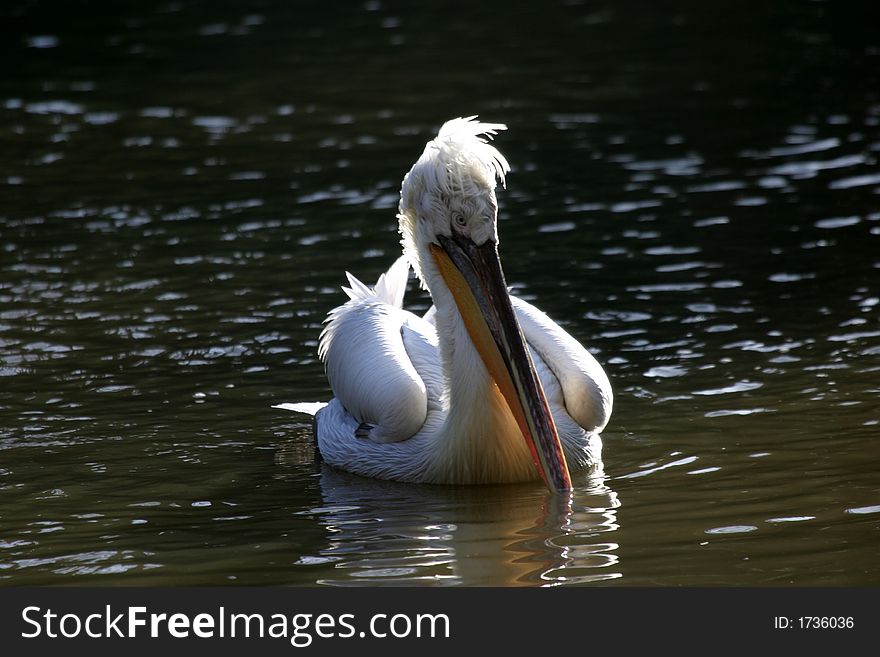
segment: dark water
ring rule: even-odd
[[[0,12],[0,379],[0,577],[5,584],[368,584],[879,585],[880,575],[880,24],[876,3],[562,3],[532,11],[505,3],[430,4],[417,11],[385,1],[348,6],[268,1],[248,3],[4,3]],[[444,119],[473,114],[511,126],[497,141],[515,168],[500,196],[502,252],[509,281],[596,352],[612,379],[617,403],[605,439],[605,477],[580,481],[570,501],[553,499],[538,485],[461,488],[407,486],[364,480],[315,465],[308,421],[269,405],[330,396],[315,350],[321,320],[340,301],[344,269],[372,281],[398,254],[395,214],[400,179]],[[412,285],[409,306],[424,309],[429,301]]]

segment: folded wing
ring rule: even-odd
[[[611,415],[613,400],[611,385],[603,369],[593,356],[575,339],[540,310],[520,298],[510,297],[523,333],[532,350],[539,355],[557,381],[541,381],[546,389],[560,388],[564,410],[586,433],[599,433],[606,425]],[[553,397],[551,390],[547,390],[548,397]]]
[[[368,287],[349,274],[350,288],[344,288],[351,300],[330,312],[320,339],[319,354],[325,365],[333,393],[345,409],[360,425],[357,433],[359,437],[382,443],[403,441],[416,434],[425,422],[431,401],[439,396],[436,389],[442,383],[434,329],[423,320],[401,308],[409,267],[402,257],[379,280],[373,289]]]

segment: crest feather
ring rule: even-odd
[[[500,131],[507,129],[506,125],[498,123],[485,123],[478,121],[476,116],[454,118],[443,124],[436,137],[427,143],[422,154],[404,178],[401,190],[398,219],[405,256],[424,285],[418,249],[419,242],[427,242],[415,234],[421,225],[430,225],[419,218],[440,217],[449,212],[450,203],[476,199],[492,208],[496,208],[495,189],[498,180],[505,186],[505,176],[511,170],[508,161],[489,141]]]
[[[505,176],[511,169],[506,159],[495,147],[488,143],[499,132],[507,129],[506,124],[478,122],[476,115],[468,117],[460,117],[448,121],[441,127],[437,136],[429,145],[433,144],[451,151],[465,151],[477,157],[505,187]]]

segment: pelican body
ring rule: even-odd
[[[318,346],[335,397],[327,404],[284,404],[279,407],[315,414],[315,431],[320,454],[328,464],[363,476],[409,482],[448,484],[503,483],[543,479],[552,490],[565,491],[571,487],[570,472],[600,463],[601,433],[612,412],[612,393],[608,378],[596,359],[563,329],[534,306],[508,293],[498,254],[496,180],[504,184],[510,165],[489,140],[506,125],[481,123],[472,117],[447,121],[403,180],[398,218],[403,254],[371,288],[348,273],[347,302],[329,312]],[[422,318],[402,308],[410,267],[433,299],[433,306]]]

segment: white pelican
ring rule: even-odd
[[[398,218],[404,253],[371,289],[349,274],[348,302],[329,312],[318,346],[335,397],[327,404],[282,404],[277,407],[314,414],[318,451],[328,464],[364,476],[410,482],[466,484],[526,481],[542,477],[552,490],[567,490],[571,488],[569,469],[598,464],[602,452],[599,434],[609,420],[613,394],[604,370],[589,352],[541,311],[508,293],[498,254],[496,178],[503,184],[510,167],[504,157],[488,140],[506,125],[482,123],[471,117],[447,121],[403,180]],[[435,304],[422,318],[401,308],[410,265]]]

